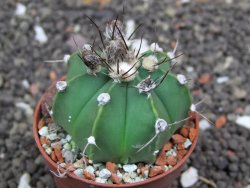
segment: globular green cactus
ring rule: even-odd
[[[174,132],[182,126],[187,118],[192,101],[190,91],[186,85],[185,77],[181,75],[177,76],[170,71],[173,67],[167,53],[151,49],[141,54],[133,49],[130,44],[130,40],[125,39],[123,31],[123,27],[121,21],[115,20],[107,26],[105,35],[106,39],[103,50],[96,51],[93,46],[89,46],[85,45],[83,49],[71,55],[68,61],[68,71],[65,82],[58,82],[57,87],[58,91],[54,99],[53,106],[53,118],[56,123],[61,126],[70,134],[77,145],[89,158],[95,162],[103,162],[110,161],[123,164],[130,163],[143,162],[154,163],[156,156],[156,152],[170,139]]]

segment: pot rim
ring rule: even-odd
[[[158,180],[166,176],[176,170],[184,164],[189,156],[190,156],[194,149],[197,144],[198,139],[199,135],[199,117],[197,112],[192,112],[192,114],[195,124],[195,128],[197,132],[195,139],[192,144],[187,153],[174,167],[169,170],[168,170],[161,174],[154,177],[149,178],[140,182],[133,183],[127,184],[108,184],[100,183],[90,180],[89,180],[79,177],[72,172],[67,172],[67,176],[68,176],[74,179],[96,186],[112,188],[121,187],[127,188],[128,187],[141,186]],[[41,107],[42,99],[44,98],[44,94],[40,99],[37,105],[34,113],[33,126],[33,133],[36,144],[43,157],[47,162],[48,163],[56,169],[58,168],[58,164],[55,163],[45,151],[42,146],[40,142],[40,139],[38,133],[38,125],[39,121],[41,118]],[[59,167],[60,172],[64,172],[67,171],[63,168],[59,166]]]

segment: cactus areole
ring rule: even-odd
[[[188,116],[192,102],[190,91],[186,84],[180,83],[175,75],[171,71],[173,67],[167,53],[154,50],[149,50],[141,54],[139,49],[133,50],[130,40],[125,39],[125,35],[123,31],[122,25],[117,19],[107,26],[105,35],[106,39],[103,50],[95,50],[93,46],[85,47],[77,52],[73,53],[68,60],[68,70],[64,84],[65,88],[58,90],[57,94],[55,95],[52,108],[53,112],[53,118],[56,123],[64,128],[88,158],[96,162],[103,162],[110,161],[123,164],[141,162],[153,163],[156,160],[155,151],[160,150],[163,144],[167,142],[175,131],[184,125],[184,121]],[[95,144],[88,143],[88,138],[95,138]]]

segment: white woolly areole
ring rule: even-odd
[[[134,79],[136,75],[136,66],[132,66],[135,64],[131,64],[127,62],[120,62],[118,66],[117,64],[112,65],[112,67],[111,68],[115,71],[110,72],[110,77],[114,79],[114,80],[119,82],[120,81],[130,81]],[[119,73],[118,73],[117,69],[119,65]]]
[[[196,111],[196,106],[193,104],[191,104],[190,109],[193,113],[194,112]]]
[[[156,134],[158,134],[165,131],[168,126],[168,123],[163,119],[157,119],[156,123],[155,124],[155,128]]]
[[[156,56],[154,55],[150,55],[150,56],[143,58],[143,60],[142,64],[144,68],[150,71],[152,71],[158,68],[157,64],[158,62],[158,60]]]
[[[65,91],[65,90],[67,86],[67,82],[65,81],[58,81],[56,84],[56,88],[58,92],[62,92]]]
[[[67,55],[64,55],[63,59],[64,63],[68,63],[69,59],[70,59],[70,55],[66,54]]]
[[[150,46],[150,50],[155,51],[163,52],[163,49],[157,44],[159,43],[152,43]]]
[[[177,77],[178,82],[182,85],[185,85],[187,83],[187,79],[184,75],[180,74],[178,74]]]
[[[88,143],[89,144],[96,145],[95,139],[94,136],[91,136],[87,139]]]
[[[100,105],[104,105],[108,103],[109,102],[111,98],[109,94],[110,93],[101,93],[97,98],[98,103],[99,107]]]

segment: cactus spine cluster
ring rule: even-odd
[[[153,163],[156,157],[155,153],[171,138],[172,134],[184,124],[184,120],[188,117],[192,100],[186,82],[185,77],[177,76],[171,72],[173,66],[167,53],[153,49],[140,54],[140,49],[135,50],[130,46],[131,40],[125,38],[123,25],[119,20],[115,20],[107,25],[104,36],[103,49],[100,51],[98,47],[93,45],[86,45],[81,49],[71,55],[68,61],[68,72],[65,81],[58,83],[58,91],[54,99],[52,108],[54,121],[65,129],[70,134],[77,145],[89,158],[95,162],[103,162],[110,161],[124,164],[129,163],[144,162]],[[102,32],[98,33],[102,36]]]

